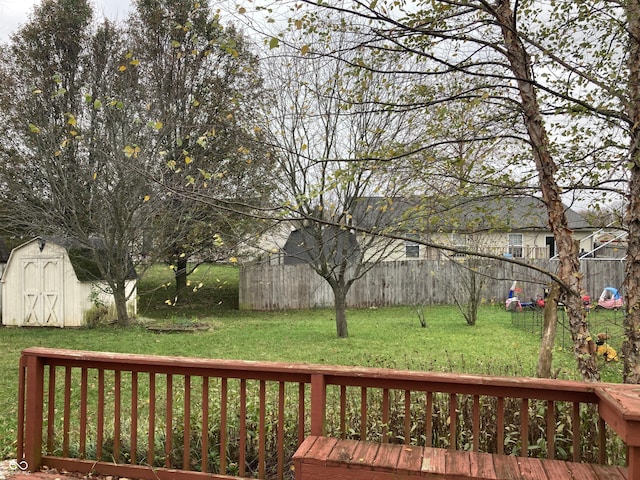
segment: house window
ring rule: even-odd
[[[508,234],[508,253],[514,258],[523,258],[523,234]]]
[[[451,237],[451,243],[453,247],[459,249],[464,250],[467,248],[468,240],[466,235],[460,234],[452,234]],[[454,256],[465,256],[464,254],[460,253],[454,253]]]
[[[416,243],[416,241],[412,240],[405,240],[405,254],[406,258],[420,258],[420,244]],[[418,235],[412,235],[409,237],[413,238],[418,239]]]

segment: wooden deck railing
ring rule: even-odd
[[[629,478],[640,478],[640,389],[634,386],[520,378],[448,374],[381,369],[153,356],[36,348],[28,348],[21,356],[17,456],[35,470],[42,466],[152,480],[237,477],[292,478],[291,457],[308,434],[527,456],[597,463],[628,463]]]

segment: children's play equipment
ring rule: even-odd
[[[514,281],[509,291],[508,297],[505,302],[506,310],[509,311],[522,311],[523,308],[521,304],[517,295],[517,294],[523,290],[517,288],[517,281]]]
[[[609,309],[618,309],[622,307],[624,303],[623,299],[619,293],[618,290],[612,287],[605,287],[598,300],[598,307]]]

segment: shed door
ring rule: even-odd
[[[62,259],[53,258],[39,259],[25,259],[23,261],[23,325],[44,326],[63,326],[62,317]]]

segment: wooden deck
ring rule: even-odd
[[[413,480],[417,475],[435,480],[603,480],[630,480],[626,468],[595,465],[564,461],[451,450],[436,448],[366,442],[317,436],[309,436],[293,456],[296,480]]]
[[[417,476],[438,480],[547,480],[640,479],[640,386],[515,377],[502,377],[370,368],[158,356],[52,349],[33,347],[23,351],[19,368],[17,457],[36,472],[44,465],[66,471],[149,480],[189,480],[243,478],[289,480],[291,466],[295,467],[296,480],[347,478],[367,480],[404,479]],[[339,440],[350,436],[363,442]],[[626,464],[626,468],[605,466]]]

